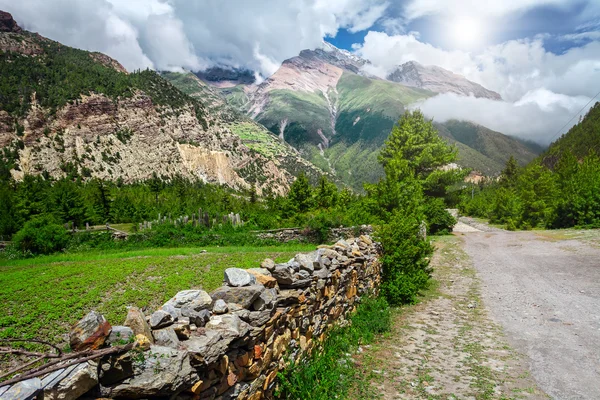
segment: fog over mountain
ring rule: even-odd
[[[464,118],[542,143],[550,141],[559,127],[585,105],[600,89],[594,82],[600,82],[600,5],[597,1],[563,0],[493,1],[483,3],[471,0],[456,1],[448,8],[443,1],[419,0],[398,1],[382,0],[305,0],[289,3],[272,0],[257,2],[231,0],[225,8],[219,0],[24,0],[19,2],[0,0],[0,7],[12,13],[25,28],[75,47],[103,52],[117,59],[129,70],[148,68],[173,71],[189,70],[196,71],[219,65],[249,69],[261,80],[273,74],[285,60],[298,55],[302,50],[319,48],[325,38],[371,62],[364,67],[364,72],[385,78],[400,65],[413,60],[425,66],[439,66],[501,95],[503,102],[491,102],[487,99],[458,98],[447,93],[431,99],[421,105],[428,115],[438,120]]]

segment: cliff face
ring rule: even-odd
[[[0,87],[6,88],[7,95],[0,100],[0,145],[5,150],[0,156],[15,179],[22,179],[25,174],[40,174],[46,172],[56,179],[74,171],[84,178],[121,179],[128,182],[150,178],[154,173],[163,177],[181,176],[225,185],[239,189],[255,185],[259,194],[267,190],[281,194],[285,193],[294,177],[289,166],[281,163],[277,154],[260,154],[249,147],[231,130],[232,116],[225,122],[222,115],[211,113],[199,99],[194,99],[180,92],[154,72],[128,74],[118,62],[103,54],[86,52],[69,48],[35,34],[19,30],[17,25],[3,13],[0,20],[0,72]],[[318,170],[305,161],[300,168]]]

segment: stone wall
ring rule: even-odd
[[[33,398],[24,395],[44,392],[43,399],[99,398],[253,399],[272,399],[277,385],[277,373],[286,368],[286,362],[297,360],[306,355],[325,338],[327,331],[336,324],[345,324],[347,315],[354,311],[362,295],[378,292],[380,280],[379,245],[364,235],[356,239],[341,240],[332,246],[323,246],[311,253],[298,255],[287,263],[277,264],[267,258],[259,268],[246,270],[231,268],[224,272],[224,285],[210,294],[200,290],[186,290],[178,293],[158,310],[147,317],[137,308],[130,308],[123,326],[110,326],[102,315],[92,311],[73,327],[70,336],[71,348],[76,351],[103,349],[134,342],[134,349],[124,353],[111,355],[54,372],[49,375],[19,383],[8,389],[0,387],[0,398]]]
[[[315,234],[308,229],[296,228],[283,228],[273,230],[256,232],[258,237],[262,239],[273,239],[283,243],[292,241],[303,242],[312,242],[315,238]],[[340,238],[350,238],[361,235],[370,235],[374,232],[372,226],[368,225],[361,225],[363,226],[349,227],[331,228],[329,232],[329,241],[334,241]]]

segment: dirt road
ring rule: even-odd
[[[529,232],[470,232],[458,233],[464,243],[464,248],[471,259],[481,281],[481,294],[484,304],[490,309],[492,319],[502,326],[510,345],[528,357],[532,375],[541,389],[555,399],[600,399],[600,248],[593,240],[573,240],[563,233]]]

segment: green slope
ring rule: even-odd
[[[584,118],[556,141],[552,143],[548,149],[542,156],[543,163],[552,168],[565,151],[571,151],[577,158],[581,159],[593,151],[600,155],[600,102],[597,102],[588,112]]]

